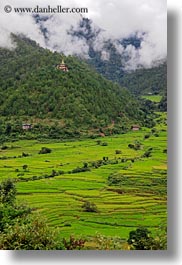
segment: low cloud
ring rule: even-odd
[[[167,13],[166,0],[102,0],[98,1],[86,0],[52,0],[51,3],[47,0],[27,0],[26,2],[22,0],[7,0],[1,0],[0,13],[1,17],[0,26],[0,46],[12,49],[15,44],[11,42],[10,33],[23,34],[39,43],[43,47],[70,55],[76,54],[88,58],[89,45],[86,39],[70,34],[70,30],[88,30],[85,28],[80,28],[80,24],[81,14],[58,14],[40,15],[40,17],[49,17],[41,21],[41,27],[46,29],[46,38],[33,16],[29,14],[5,13],[4,8],[5,5],[12,5],[12,7],[35,7],[38,5],[42,7],[49,5],[53,7],[60,5],[63,7],[85,7],[89,9],[89,14],[83,14],[84,17],[87,17],[93,21],[91,25],[93,32],[97,32],[97,38],[92,40],[94,49],[101,52],[102,59],[107,61],[110,57],[110,53],[103,48],[107,39],[111,40],[120,55],[127,57],[125,64],[125,70],[133,70],[142,66],[147,68],[166,58],[167,54]],[[140,49],[130,44],[123,46],[122,42],[117,41],[134,35],[141,39]],[[98,33],[98,29],[101,29]]]

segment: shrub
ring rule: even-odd
[[[4,204],[8,204],[13,205],[15,201],[16,193],[16,189],[15,185],[12,180],[8,179],[9,180],[6,180],[0,184],[0,202]]]
[[[59,175],[63,175],[65,172],[63,170],[59,170],[58,173]]]
[[[108,143],[107,142],[103,142],[102,144],[101,142],[101,146],[108,146]]]
[[[0,235],[0,250],[43,250],[64,249],[62,242],[58,236],[58,231],[52,229],[47,225],[45,221],[38,216],[30,215],[31,209],[23,205],[16,205],[16,189],[14,183],[10,180],[6,180],[0,184]]]
[[[123,175],[119,174],[111,174],[110,176],[109,174],[108,181],[108,185],[112,186],[113,185],[121,185],[123,177]]]
[[[69,223],[65,223],[64,226],[67,227],[71,227],[71,224]]]
[[[99,145],[101,144],[101,140],[97,140],[96,142],[98,146]]]
[[[152,156],[151,151],[152,150],[147,150],[142,156],[142,157],[146,157],[147,158]]]
[[[75,173],[85,172],[90,171],[90,168],[86,167],[81,167],[83,168],[78,167],[69,172],[72,173],[74,174]]]
[[[1,147],[1,150],[5,150],[8,149],[8,146],[5,145]]]
[[[40,151],[39,150],[39,154],[47,154],[52,152],[52,150],[51,149],[46,147],[42,147]]]
[[[158,131],[157,130],[156,128],[152,128],[151,131],[152,134]]]
[[[64,247],[60,240],[58,239],[57,232],[46,225],[45,221],[44,221],[39,217],[36,218],[32,216],[33,217],[23,218],[23,221],[19,222],[17,221],[13,226],[7,227],[7,229],[1,234],[0,243],[0,249],[5,250],[52,250],[57,249],[61,250],[65,248]]]
[[[115,150],[115,154],[121,154],[122,153],[121,150]]]
[[[53,169],[50,175],[50,177],[54,177],[59,175],[60,174]]]
[[[21,219],[22,215],[26,215],[25,214],[30,212],[29,209],[29,208],[22,206],[17,206],[16,203],[16,189],[15,185],[12,180],[9,179],[4,181],[0,184],[0,233],[2,233],[9,225],[11,226],[19,217],[21,221]]]
[[[140,150],[141,148],[141,143],[140,142],[136,142],[134,146],[135,151],[136,150]]]
[[[166,250],[167,248],[167,229],[165,228],[160,228],[159,234],[157,237],[153,238],[151,235],[151,233],[147,228],[143,227],[140,227],[135,230],[136,231],[132,231],[129,233],[128,244],[130,245],[130,249],[133,250]]]
[[[88,163],[86,162],[83,163],[83,168],[88,168]]]
[[[24,176],[24,173],[20,173],[16,175],[19,177],[20,176]]]
[[[82,205],[82,209],[83,208],[85,212],[98,212],[98,209],[96,205],[94,205],[96,204],[88,201],[87,201]]]
[[[32,176],[32,180],[36,180],[40,178],[37,176]]]
[[[150,134],[146,134],[145,136],[144,134],[144,139],[148,139],[150,136]]]
[[[102,235],[97,233],[96,236],[93,237],[91,241],[92,241],[94,245],[94,249],[99,250],[122,250],[124,247],[124,240],[118,237],[111,237]]]
[[[139,229],[138,227],[135,231],[131,231],[129,234],[128,243],[131,247],[131,249],[138,250],[150,250],[150,245],[152,242],[153,238],[150,237],[150,232],[147,228],[141,227]]]
[[[76,239],[72,236],[70,236],[69,240],[66,240],[64,237],[63,242],[64,248],[67,250],[79,250],[84,248],[85,240],[83,239]]]
[[[135,185],[135,180],[133,180],[129,177],[120,173],[115,173],[108,176],[108,185],[111,186],[119,186],[121,187],[123,185]],[[128,167],[123,167],[123,169],[128,169]]]
[[[26,171],[28,167],[28,165],[23,165],[22,167],[24,171]]]
[[[99,136],[95,134],[91,134],[89,137],[92,139],[95,139]]]
[[[128,144],[128,147],[132,149],[134,149],[134,144]]]
[[[22,157],[24,157],[31,156],[27,153],[22,152]]]

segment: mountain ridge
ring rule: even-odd
[[[134,69],[126,69],[126,65],[131,60],[130,56],[127,52],[127,48],[131,48],[140,51],[143,39],[148,34],[145,32],[134,32],[127,37],[119,39],[112,39],[102,36],[104,30],[96,25],[93,21],[87,18],[82,17],[76,27],[71,27],[67,34],[76,39],[85,42],[88,48],[88,58],[85,59],[85,62],[92,66],[96,71],[112,82],[116,82],[125,87],[136,96],[143,95],[147,93],[156,93],[164,95],[167,86],[166,82],[167,78],[167,59],[155,61],[151,67],[146,67],[139,65]],[[44,36],[46,44],[47,42],[51,41],[51,37],[43,21],[50,19],[47,17],[42,17],[37,14],[34,18],[41,31]],[[98,50],[97,45],[102,45]],[[122,52],[118,50],[122,48]],[[81,57],[83,59],[79,54],[77,57]]]
[[[13,35],[13,39],[17,43],[17,47],[13,50],[0,49],[0,105],[0,111],[1,119],[9,120],[14,119],[20,123],[26,120],[36,119],[44,121],[44,119],[57,120],[62,124],[61,128],[75,128],[76,130],[107,127],[114,121],[115,127],[119,126],[121,131],[129,128],[132,123],[142,123],[144,114],[140,109],[139,102],[124,88],[106,79],[89,66],[84,62],[73,56],[67,57],[40,47],[33,41],[23,37]],[[63,57],[69,69],[68,73],[58,70],[56,66],[60,63]]]

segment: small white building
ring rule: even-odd
[[[28,130],[32,129],[32,124],[22,124],[22,129],[24,130]]]
[[[138,125],[132,125],[131,128],[133,131],[138,131],[140,128],[140,126]]]

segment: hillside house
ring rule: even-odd
[[[32,129],[32,125],[30,124],[22,124],[22,129],[24,130],[28,130]]]
[[[60,71],[68,72],[69,71],[68,68],[64,62],[64,60],[62,60],[61,64],[57,65],[57,69],[62,70]]]
[[[133,131],[138,131],[140,128],[140,126],[138,125],[132,125],[131,128]]]

